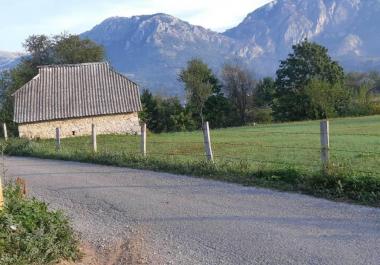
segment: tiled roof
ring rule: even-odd
[[[94,116],[113,114],[136,112],[141,110],[141,105],[138,86],[127,78],[113,70],[108,63],[103,62],[101,63],[94,63],[67,65],[44,66],[39,68],[39,74],[26,84],[14,93],[14,121],[17,123],[26,123],[70,118]]]

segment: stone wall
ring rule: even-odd
[[[109,115],[89,117],[41,122],[25,124],[20,124],[18,127],[20,137],[37,139],[36,138],[44,139],[55,138],[56,130],[57,127],[61,129],[61,138],[69,137],[91,135],[92,129],[92,124],[95,124],[96,128],[97,134],[140,134],[140,126],[137,111],[136,113],[122,114]]]

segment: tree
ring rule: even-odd
[[[205,104],[205,108],[204,113],[205,113],[205,117],[210,123],[210,128],[221,128],[230,126],[236,124],[235,119],[233,108],[229,100],[221,93],[217,93],[209,97]]]
[[[348,108],[351,102],[351,98],[348,90],[339,84],[335,84],[333,85],[325,81],[317,80],[311,80],[307,86],[305,90],[307,95],[310,100],[311,106],[312,111],[314,114],[312,118],[317,119],[323,119],[335,117],[341,115],[343,115]]]
[[[258,82],[254,93],[254,97],[255,105],[258,107],[271,107],[273,103],[275,91],[276,90],[275,81],[270,77],[266,77]]]
[[[0,103],[1,109],[8,110],[10,107],[8,103],[12,101],[7,100],[12,96],[9,95],[8,88],[11,84],[11,75],[9,71],[2,71],[4,72],[0,72]],[[5,112],[0,112],[0,120],[3,121],[8,120],[12,120],[12,117],[8,115],[12,112],[9,111],[3,111]],[[3,130],[0,130],[0,135],[3,135]],[[8,127],[13,127],[13,124],[9,124]]]
[[[186,94],[187,100],[187,104],[190,106],[194,113],[198,115],[201,120],[202,126],[204,122],[204,112],[205,104],[208,99],[213,93],[216,88],[218,82],[217,79],[209,68],[202,60],[198,59],[192,59],[187,64],[187,68],[182,70],[179,76],[179,80],[184,83],[185,87]]]
[[[159,123],[160,127],[159,128],[159,132],[163,132],[182,131],[191,130],[193,127],[193,120],[190,113],[181,105],[180,101],[177,97],[173,97],[165,98],[157,97],[159,102],[159,116],[160,118]]]
[[[27,61],[32,65],[36,66],[40,65],[51,64],[54,62],[53,57],[53,52],[54,40],[45,35],[32,35],[27,38],[23,44],[24,49],[29,55],[28,57],[24,58],[24,62]]]
[[[311,80],[318,80],[326,82],[332,86],[339,85],[343,85],[344,77],[343,68],[328,55],[328,50],[322,46],[305,40],[300,43],[293,46],[293,53],[289,54],[288,58],[280,63],[280,66],[277,72],[276,84],[275,103],[273,107],[274,113],[274,117],[278,120],[282,121],[291,120],[301,120],[313,118],[314,114],[313,110],[311,106],[311,101],[305,89]]]
[[[149,90],[144,90],[141,96],[141,99],[143,107],[143,111],[139,113],[139,118],[147,124],[148,129],[156,133],[176,131],[180,131],[191,130],[195,128],[194,122],[188,109],[184,108],[177,97],[163,98],[159,96],[153,96]]]
[[[11,82],[11,79],[10,72],[6,70],[7,71],[0,72],[0,104],[2,105],[8,88]]]
[[[238,64],[225,64],[222,70],[222,75],[224,83],[224,89],[226,92],[227,96],[230,100],[235,108],[237,109],[240,122],[240,124],[245,124],[247,119],[247,112],[253,101],[249,102],[252,97],[256,82],[253,78],[250,72],[245,68]]]
[[[159,112],[158,103],[156,99],[148,89],[144,89],[142,92],[141,97],[141,101],[143,109],[139,114],[139,116],[140,120],[146,123],[149,130],[154,131],[155,131],[158,126],[159,120]]]
[[[82,63],[103,61],[105,52],[103,47],[99,45],[88,39],[82,39],[76,35],[69,35],[65,34],[63,35],[59,35],[54,37],[55,44],[54,47],[55,58],[54,59],[56,64],[71,64]]]

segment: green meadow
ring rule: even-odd
[[[98,151],[95,155],[92,151],[91,137],[79,137],[62,139],[60,151],[56,150],[54,140],[27,141],[23,140],[13,141],[7,150],[10,154],[83,161],[178,173],[204,177],[250,185],[256,185],[315,194],[319,196],[369,202],[377,205],[380,197],[380,116],[368,116],[370,117],[330,119],[330,165],[328,174],[323,173],[320,157],[320,121],[311,121],[251,126],[210,130],[215,163],[206,163],[202,131],[154,134],[147,133],[147,158],[140,156],[140,136],[118,135],[99,135],[97,139]]]

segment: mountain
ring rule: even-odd
[[[237,26],[222,33],[218,33],[199,26],[195,26],[172,16],[164,14],[157,14],[146,16],[137,16],[129,18],[118,17],[110,18],[81,35],[87,37],[104,46],[110,61],[118,70],[128,75],[143,86],[164,94],[177,95],[183,95],[183,89],[177,80],[177,74],[189,59],[196,57],[203,59],[217,72],[226,61],[237,59],[245,63],[256,72],[258,76],[274,75],[280,60],[285,58],[291,50],[292,45],[306,38],[326,46],[333,58],[339,61],[348,71],[357,70],[380,70],[380,26],[380,0],[276,0],[252,12]]]
[[[88,38],[104,46],[108,57],[114,67],[125,74],[129,76],[143,87],[149,88],[166,95],[170,94],[183,95],[183,90],[177,80],[178,72],[185,66],[187,61],[195,57],[203,58],[214,68],[216,69],[232,56],[237,44],[234,40],[228,37],[199,26],[195,26],[172,16],[164,14],[155,14],[144,16],[135,16],[130,18],[118,17],[109,18],[89,31],[82,34],[82,38]]]
[[[3,51],[0,51],[0,71],[9,69],[15,66],[20,61],[22,54],[20,53],[15,53]]]
[[[274,75],[280,60],[284,59],[291,50],[292,45],[306,38],[319,43],[327,47],[332,57],[340,62],[347,71],[357,71],[380,70],[380,0],[277,0],[269,3],[249,14],[239,25],[222,33],[218,33],[199,26],[192,25],[175,17],[165,14],[159,14],[129,17],[111,17],[80,36],[88,38],[104,46],[109,60],[116,69],[125,74],[142,86],[164,95],[176,95],[183,96],[183,88],[177,79],[180,69],[186,66],[186,62],[195,57],[203,59],[218,74],[223,63],[233,60],[239,60],[247,65],[260,77],[268,75]],[[5,56],[0,51],[0,65],[11,66],[17,57]]]
[[[263,60],[259,57],[265,57],[274,64],[287,55],[292,45],[297,43],[301,40],[307,38],[323,45],[329,49],[331,55],[345,66],[346,70],[368,70],[374,68],[380,69],[380,51],[378,47],[380,43],[380,1],[376,0],[278,0],[270,3],[249,14],[242,23],[223,34],[237,41],[244,42],[244,49],[254,49],[262,51],[257,57],[251,58],[240,51],[240,54],[250,60],[254,59]]]

